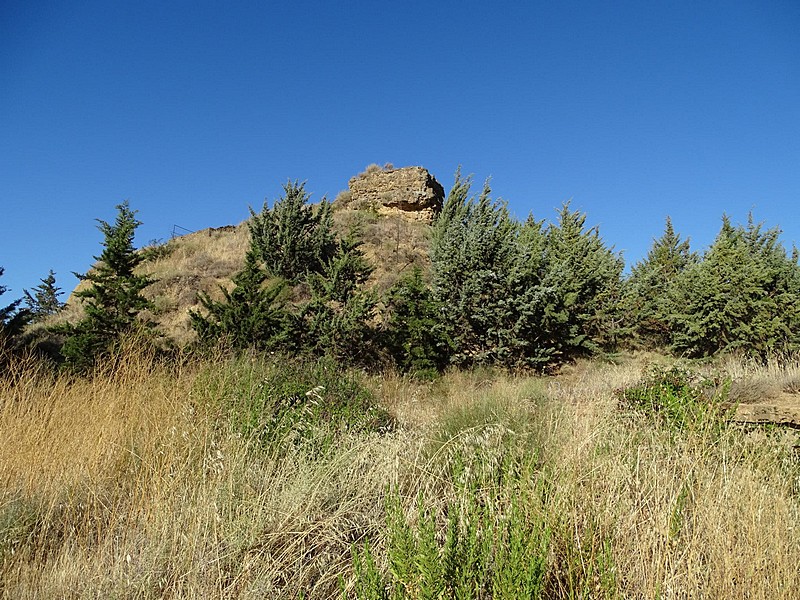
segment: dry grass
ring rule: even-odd
[[[339,209],[334,214],[336,226],[342,235],[353,229],[359,233],[359,237],[363,242],[362,248],[368,261],[375,269],[367,283],[368,287],[380,294],[385,293],[403,275],[411,272],[415,265],[426,271],[430,268],[429,249],[430,224],[412,221],[401,215],[393,215],[379,216],[373,212],[361,210]]]
[[[731,400],[736,402],[749,403],[772,399],[784,394],[800,394],[800,361],[797,356],[773,356],[764,361],[759,361],[730,357],[721,366],[724,372],[732,378]]]
[[[416,498],[441,511],[461,493],[450,477],[453,456],[470,456],[491,473],[503,468],[503,456],[523,457],[530,447],[540,453],[534,476],[546,482],[548,500],[533,507],[553,530],[552,569],[571,562],[588,571],[604,546],[610,555],[613,588],[578,589],[589,597],[684,598],[800,598],[800,462],[792,450],[797,434],[727,428],[719,438],[670,431],[618,410],[613,390],[634,382],[641,373],[642,360],[619,365],[583,363],[554,378],[510,377],[491,372],[453,373],[434,383],[421,383],[393,374],[369,383],[401,425],[391,434],[343,434],[336,448],[319,456],[297,448],[264,450],[227,427],[212,397],[224,388],[207,385],[209,372],[227,378],[226,362],[160,367],[146,357],[132,355],[85,380],[50,375],[32,363],[18,364],[0,376],[0,596],[7,598],[252,598],[341,597],[340,576],[348,587],[353,581],[351,548],[369,538],[381,560],[388,489],[396,490],[411,515]],[[566,596],[565,579],[553,583],[553,596]]]
[[[170,240],[162,256],[143,265],[140,270],[149,274],[156,282],[145,290],[145,295],[155,303],[155,309],[150,317],[157,322],[161,330],[179,345],[184,345],[194,339],[195,335],[189,326],[188,314],[189,310],[198,308],[198,292],[204,292],[216,298],[220,297],[219,288],[229,286],[232,276],[243,267],[245,253],[249,244],[248,226],[244,223],[234,227],[212,228]]]

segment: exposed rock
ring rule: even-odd
[[[783,393],[778,398],[768,399],[762,402],[750,403],[742,403],[735,406],[734,421],[746,423],[769,423],[786,425],[800,429],[800,395]]]
[[[441,209],[444,201],[444,187],[423,167],[408,167],[396,169],[373,166],[349,181],[349,192],[348,205],[353,208],[374,210],[380,215],[401,215],[411,220],[418,221],[431,222]]]

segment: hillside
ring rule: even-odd
[[[416,264],[424,268],[428,265],[428,238],[432,217],[440,207],[444,197],[443,187],[423,168],[413,167],[398,169],[373,166],[351,179],[351,189],[341,193],[333,203],[335,230],[343,236],[354,230],[363,243],[362,249],[375,270],[367,284],[378,293],[384,293],[406,272]],[[150,316],[164,333],[180,345],[190,342],[196,337],[189,325],[188,311],[199,307],[198,293],[203,292],[215,297],[220,297],[220,286],[230,286],[232,276],[242,267],[249,242],[247,221],[236,225],[213,227],[171,239],[162,245],[149,247],[144,250],[151,257],[143,263],[141,270],[156,280],[144,293],[156,306]],[[72,320],[81,314],[80,305],[73,292],[62,318]]]

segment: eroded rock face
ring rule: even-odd
[[[444,187],[423,167],[407,167],[396,169],[371,169],[349,180],[350,201],[349,205],[355,208],[366,208],[377,211],[381,215],[401,215],[411,220],[431,222],[441,209],[444,201]]]

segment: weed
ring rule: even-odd
[[[312,447],[323,453],[344,433],[386,432],[392,429],[393,423],[387,412],[375,402],[372,394],[355,373],[343,370],[329,360],[313,362],[292,360],[278,357],[273,363],[256,359],[240,359],[230,366],[230,373],[214,375],[215,383],[203,382],[215,390],[213,402],[217,402],[229,424],[236,433],[247,439],[254,439],[264,448],[275,449],[288,444]]]
[[[728,396],[730,381],[720,383],[709,379],[701,378],[680,367],[675,366],[670,368],[653,367],[645,378],[638,384],[618,391],[618,397],[622,407],[631,409],[655,420],[669,428],[677,431],[696,430],[720,430],[728,419],[729,415],[724,403]]]
[[[413,518],[409,519],[405,514],[401,500],[396,496],[390,497],[387,524],[388,566],[385,573],[381,571],[367,543],[355,555],[356,599],[419,598],[537,598],[543,595],[548,558],[550,531],[540,516],[528,514],[520,502],[506,498],[501,507],[483,503],[472,494],[464,494],[459,500],[448,504],[443,519],[431,511],[422,497],[417,499]]]

